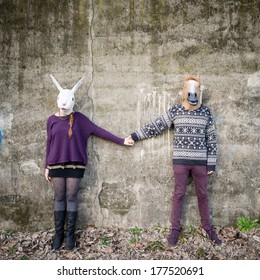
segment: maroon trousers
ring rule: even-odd
[[[189,174],[191,173],[195,186],[195,190],[198,202],[199,211],[201,219],[202,226],[206,231],[212,229],[211,223],[209,207],[208,198],[208,194],[207,189],[208,183],[207,166],[178,165],[174,165],[173,169],[174,171],[175,185],[172,202],[172,229],[180,230],[181,226],[180,224],[184,198],[185,197],[186,187],[188,183]]]

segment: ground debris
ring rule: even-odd
[[[180,260],[252,260],[256,260],[260,259],[260,228],[256,228],[248,232],[242,232],[233,227],[215,229],[223,243],[221,246],[214,245],[208,238],[204,230],[200,227],[195,228],[191,231],[188,229],[183,229],[179,241],[175,247],[168,246],[167,239],[170,229],[164,228],[148,229],[136,231],[136,235],[127,229],[122,229],[114,227],[106,228],[97,228],[93,226],[87,227],[76,231],[77,240],[75,248],[71,251],[66,251],[64,243],[60,250],[55,251],[51,249],[52,238],[54,234],[54,230],[35,232],[0,232],[0,260],[6,260],[10,259],[23,260],[95,260],[101,259],[106,260],[169,260],[173,259]]]

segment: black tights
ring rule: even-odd
[[[54,211],[67,211],[74,212],[78,211],[78,204],[77,195],[79,190],[80,182],[81,178],[62,178],[56,177],[51,179],[54,187]]]

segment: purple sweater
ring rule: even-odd
[[[86,165],[88,160],[87,155],[87,142],[90,135],[94,135],[99,137],[113,142],[120,145],[124,145],[124,139],[118,137],[96,125],[90,120],[86,116],[79,112],[74,112],[74,121],[72,129],[73,133],[71,139],[68,139],[69,122],[69,118],[62,119],[52,114],[48,119],[47,124],[47,133],[46,156],[45,166],[53,164],[60,164],[68,162],[80,162]]]

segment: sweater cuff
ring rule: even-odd
[[[136,133],[132,133],[131,136],[134,141],[138,141],[139,140],[137,134]]]
[[[214,165],[208,165],[207,167],[208,171],[215,171],[216,166]]]

